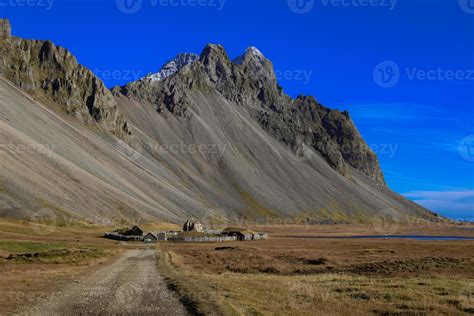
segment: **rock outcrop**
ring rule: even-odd
[[[174,58],[163,65],[158,73],[151,74],[145,77],[144,80],[157,81],[163,80],[169,77],[177,72],[186,66],[191,64],[199,60],[199,56],[195,54],[191,53],[180,53]]]
[[[203,232],[203,226],[200,222],[187,220],[183,227],[183,231],[186,232],[193,232],[191,231],[199,232]]]
[[[130,133],[129,126],[117,108],[117,104],[109,90],[100,79],[95,76],[91,71],[79,64],[74,56],[66,49],[56,46],[51,41],[28,40],[15,37],[0,39],[0,74],[25,91],[42,95],[57,104],[67,112],[85,124],[98,124],[121,139],[127,138]]]
[[[0,38],[6,38],[11,37],[11,25],[9,20],[7,19],[0,19]]]

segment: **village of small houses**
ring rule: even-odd
[[[220,230],[209,229],[204,227],[200,222],[188,220],[183,226],[182,231],[174,231],[170,230],[166,231],[150,232],[146,232],[136,225],[130,228],[120,229],[114,231],[105,233],[104,237],[110,239],[122,241],[134,241],[147,243],[170,242],[216,242],[239,241],[249,241],[264,240],[268,239],[268,234],[260,232],[255,232],[243,227],[230,227]]]

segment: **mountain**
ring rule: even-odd
[[[3,76],[22,89],[30,93],[36,94],[39,98],[56,103],[69,114],[75,117],[80,121],[88,125],[95,121],[117,136],[123,139],[130,134],[127,124],[118,110],[115,101],[107,87],[89,70],[79,64],[76,59],[68,50],[55,46],[51,41],[38,41],[26,40],[15,37],[1,40],[0,51],[1,60],[0,67]]]
[[[158,73],[148,75],[144,80],[159,81],[165,79],[170,76],[174,74],[180,70],[184,67],[193,63],[197,61],[200,57],[196,54],[190,53],[180,53],[173,59],[169,61],[164,65],[162,67]]]
[[[120,109],[135,130],[143,152],[156,159],[162,160],[212,206],[246,217],[276,216],[327,217],[343,220],[368,219],[381,210],[391,207],[406,213],[419,216],[428,215],[427,211],[387,189],[376,155],[369,149],[347,113],[328,109],[311,97],[289,98],[278,85],[272,63],[257,49],[252,47],[232,62],[221,45],[208,45],[201,54],[199,59],[165,80],[154,82],[140,80],[112,90]],[[195,144],[214,145],[219,149],[217,156],[202,152],[174,151],[170,149],[184,144],[186,149]]]
[[[123,95],[156,105],[157,112],[169,111],[178,116],[187,116],[190,112],[189,106],[193,101],[188,98],[188,94],[196,85],[200,88],[210,88],[220,93],[226,100],[246,109],[248,113],[266,131],[274,138],[285,144],[295,155],[303,157],[314,152],[321,154],[332,167],[346,177],[351,178],[350,166],[363,173],[380,184],[385,185],[384,177],[375,154],[371,151],[355,127],[348,113],[329,109],[319,104],[314,98],[301,96],[294,100],[284,94],[282,88],[278,86],[272,63],[257,49],[253,47],[246,50],[245,54],[237,58],[234,62],[230,61],[223,47],[216,45],[209,45],[204,50],[197,65],[182,73],[172,80],[163,83],[135,82],[115,91],[120,91]]]
[[[0,216],[27,217],[47,210],[58,216],[71,216],[77,220],[103,223],[112,220],[163,219],[176,222],[192,217],[204,220],[276,220],[282,218],[367,222],[387,207],[398,211],[403,219],[413,216],[436,220],[436,215],[393,192],[386,185],[376,155],[368,148],[347,112],[332,110],[318,103],[313,97],[303,96],[293,99],[285,94],[277,82],[272,63],[256,48],[251,48],[232,62],[221,45],[207,45],[200,55],[182,54],[165,65],[159,73],[111,90],[106,89],[101,80],[83,66],[66,50],[46,41],[34,41],[12,37],[0,39],[0,109],[0,141],[8,147],[0,156],[3,167],[0,171]],[[32,150],[22,151],[17,148],[28,148]]]

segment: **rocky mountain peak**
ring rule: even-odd
[[[101,80],[88,69],[78,63],[77,59],[66,49],[55,45],[50,41],[28,40],[16,37],[0,38],[0,74],[20,88],[30,93],[45,97],[62,108],[68,114],[76,118],[84,124],[98,124],[121,139],[125,139],[131,134],[128,124],[118,110],[116,101],[110,91]]]
[[[9,19],[0,19],[0,37],[7,38],[7,37],[11,37],[11,27]]]
[[[244,54],[238,57],[234,60],[234,63],[241,65],[252,60],[263,64],[267,61],[268,61],[261,51],[257,48],[253,46],[247,48]]]
[[[151,74],[144,78],[153,81],[160,81],[165,79],[169,77],[177,72],[186,66],[194,63],[199,60],[199,55],[192,53],[180,53],[174,58],[165,63],[157,73]]]
[[[331,167],[346,177],[351,178],[351,166],[377,182],[386,185],[376,154],[369,150],[360,150],[368,147],[350,118],[348,113],[330,109],[318,103],[313,96],[300,96],[294,99],[283,93],[277,82],[272,62],[265,57],[259,49],[250,46],[244,54],[232,62],[222,45],[209,44],[203,50],[198,60],[185,72],[178,72],[169,80],[160,81],[160,84],[133,83],[121,88],[120,93],[131,98],[142,100],[155,104],[158,112],[168,111],[177,116],[185,117],[189,116],[194,102],[190,96],[194,90],[207,93],[217,93],[222,97],[231,102],[248,110],[251,116],[273,137],[287,146],[297,155],[306,155],[307,148],[319,152],[326,160]]]
[[[222,45],[208,44],[201,53],[200,60],[201,63],[209,77],[210,80],[215,83],[227,81],[231,76],[232,72],[232,64],[229,58],[227,53]]]
[[[230,62],[230,60],[227,53],[225,49],[222,45],[218,44],[207,44],[206,46],[201,53],[200,57],[200,61],[205,65],[207,65],[211,62],[215,61],[220,60],[223,62]]]
[[[258,48],[252,46],[247,48],[244,54],[238,57],[234,61],[234,63],[243,67],[244,71],[251,75],[255,79],[256,79],[262,83],[269,84],[271,85],[270,89],[275,89],[277,82],[272,62],[266,58],[263,54]]]

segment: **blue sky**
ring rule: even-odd
[[[0,0],[0,16],[11,18],[15,35],[37,39],[48,39],[71,50],[82,63],[94,71],[110,86],[122,84],[159,69],[162,64],[179,52],[200,52],[207,43],[221,43],[233,59],[250,46],[257,46],[274,64],[280,83],[288,94],[295,96],[299,94],[312,95],[328,107],[348,110],[367,142],[378,154],[389,185],[396,191],[442,214],[456,218],[474,218],[474,0],[193,0]]]

